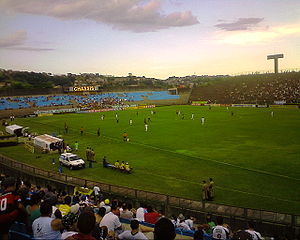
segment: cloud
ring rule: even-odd
[[[0,38],[0,48],[6,48],[20,45],[24,44],[27,38],[27,32],[25,31],[18,31],[10,35],[3,38]]]
[[[52,51],[56,49],[51,48],[42,48],[26,47],[10,47],[9,50],[13,50],[26,51],[41,52],[48,51]]]
[[[0,38],[0,48],[3,48],[8,50],[12,50],[31,51],[39,52],[46,51],[51,51],[56,49],[50,48],[42,48],[36,47],[24,46],[24,45],[27,40],[27,32],[25,31],[18,31],[16,32],[11,34],[7,36]]]
[[[143,32],[156,31],[160,29],[166,29],[172,27],[180,27],[193,25],[199,23],[197,19],[190,11],[178,12],[174,12],[169,14],[165,14],[162,12],[160,0],[49,0],[45,1],[37,0],[0,0],[0,8],[5,10],[8,13],[21,13],[54,17],[59,19],[68,20],[73,20],[86,19],[95,21],[101,23],[110,24],[113,28],[122,30],[138,32]]]
[[[264,20],[264,18],[240,18],[234,22],[228,23],[221,23],[214,25],[216,27],[222,30],[229,31],[236,31],[247,30],[251,30],[256,27],[257,27],[258,24]],[[223,22],[223,20],[219,20],[219,22]]]
[[[251,43],[261,43],[273,41],[279,39],[289,38],[295,36],[300,36],[300,24],[286,24],[288,25],[283,25],[271,27],[265,30],[246,31],[224,32],[220,32],[216,33],[218,39],[221,39],[221,42],[226,43],[232,44],[243,45]]]

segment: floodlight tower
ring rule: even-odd
[[[278,73],[278,60],[279,58],[283,58],[285,56],[282,54],[275,54],[273,55],[269,55],[267,56],[267,60],[274,59],[274,72],[277,73]]]

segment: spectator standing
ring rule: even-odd
[[[132,220],[130,224],[131,230],[131,231],[129,230],[125,231],[119,235],[117,239],[124,240],[146,240],[148,239],[143,233],[139,231],[139,221],[137,220]]]
[[[55,219],[51,218],[52,210],[52,205],[47,202],[42,202],[40,207],[41,217],[40,217],[33,221],[32,227],[34,238],[41,239],[60,239],[61,237],[60,228],[61,230],[61,220],[59,219]]]
[[[96,187],[95,185],[93,189],[95,200],[96,201],[100,199],[100,190],[99,186],[96,185]]]

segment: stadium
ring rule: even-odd
[[[36,5],[30,0],[26,6],[13,0],[0,3],[4,19],[8,24],[0,35],[0,183],[0,239],[65,239],[69,240],[82,239],[96,240],[139,239],[170,240],[176,239],[219,240],[300,239],[300,163],[300,70],[293,67],[300,64],[294,53],[299,32],[297,24],[289,24],[289,20],[296,22],[298,14],[283,17],[286,25],[281,25],[269,15],[269,19],[255,16],[267,15],[265,3],[239,5],[231,3],[227,6],[217,3],[219,7],[216,11],[222,18],[212,20],[212,16],[202,13],[196,1],[108,1],[103,0],[66,2],[46,1]],[[289,4],[284,6],[276,0],[275,9],[298,9]],[[267,55],[273,40],[280,50]],[[241,17],[246,8],[257,15]],[[212,13],[215,8],[209,4],[202,7]],[[24,28],[7,36],[8,29]],[[240,10],[230,14],[229,5]],[[250,68],[252,72],[233,74]],[[260,66],[269,70],[259,71]],[[200,33],[206,38],[198,38]],[[206,22],[204,31],[202,21]]]

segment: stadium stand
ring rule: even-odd
[[[247,103],[262,104],[272,104],[276,101],[282,101],[289,104],[298,103],[300,102],[300,74],[295,72],[295,73],[268,74],[252,75],[248,75],[223,78],[202,83],[194,87],[190,99],[192,101],[199,101],[197,100],[208,101],[209,103],[232,104],[243,104]]]
[[[167,91],[149,91],[147,92],[130,92],[114,93],[110,93],[92,94],[84,96],[80,95],[62,95],[42,96],[20,97],[4,97],[0,98],[0,110],[17,109],[35,107],[65,106],[75,104],[81,106],[99,106],[113,104],[118,104],[126,102],[143,101],[144,99],[155,100],[180,99],[178,95],[172,95]]]
[[[110,221],[114,221],[114,224],[118,222],[122,228],[115,229],[107,234],[115,236],[128,228],[132,219],[136,218],[137,211],[131,204],[127,202],[128,210],[133,214],[131,219],[120,218],[118,214],[124,203],[117,199],[106,199],[107,196],[100,194],[101,198],[95,197],[95,193],[91,190],[83,192],[77,192],[73,194],[69,194],[62,190],[56,190],[50,185],[43,187],[31,185],[30,182],[23,179],[9,177],[1,175],[1,200],[10,196],[10,203],[9,212],[5,209],[1,209],[0,214],[0,222],[3,223],[8,215],[13,216],[13,221],[9,221],[7,231],[1,231],[1,236],[3,240],[7,235],[12,239],[18,240],[23,239],[34,239],[34,230],[32,227],[35,221],[41,217],[41,202],[47,203],[52,205],[52,215],[49,221],[57,221],[62,222],[60,232],[68,234],[71,228],[69,224],[73,224],[73,220],[77,221],[81,214],[86,214],[88,211],[94,213],[97,225],[96,223],[91,234],[96,239],[116,239],[114,238],[106,238],[103,226],[99,228],[103,219],[106,215],[113,216],[112,220],[106,220],[111,218],[106,217],[104,226],[110,227]],[[194,237],[199,235],[205,240],[209,240],[213,239],[211,234],[214,230],[214,219],[210,219],[209,222],[203,222],[194,218],[185,218],[182,213],[178,217],[168,220],[173,223],[176,234],[176,239],[199,239]],[[140,221],[140,229],[149,239],[153,239],[153,233],[157,223],[151,224],[144,221]],[[237,230],[233,231],[237,227],[224,225],[230,231],[230,238]],[[249,229],[244,225],[245,230],[251,233],[255,232],[253,226]],[[71,205],[65,205],[66,199],[71,197],[72,201]],[[182,223],[192,227],[188,230],[183,228]],[[60,211],[63,207],[65,216],[63,218]],[[100,214],[101,210],[105,206],[104,214]],[[144,208],[144,212],[147,212],[147,208]],[[162,218],[166,217],[162,213]],[[76,231],[71,234],[77,234]],[[257,236],[261,235],[256,232]]]

